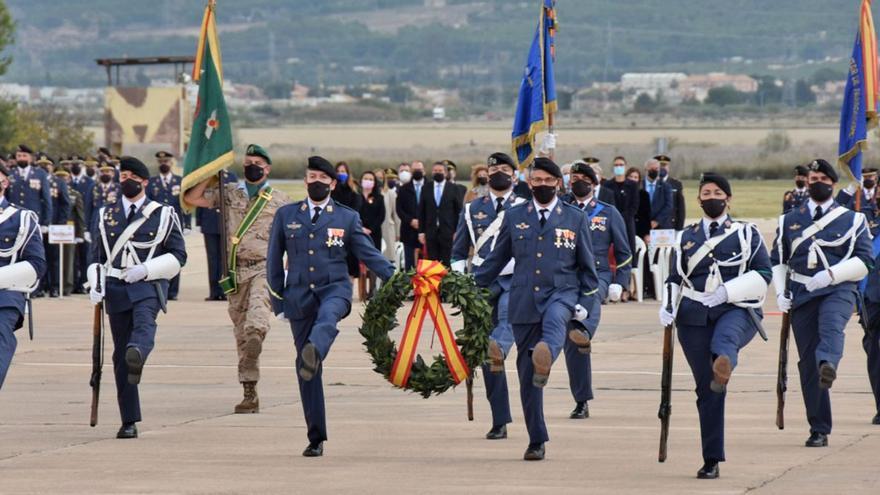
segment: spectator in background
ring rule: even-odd
[[[346,162],[343,161],[336,164],[337,184],[331,195],[332,199],[338,203],[348,207],[356,212],[360,212],[362,204],[362,198],[359,193],[349,166]],[[359,274],[359,264],[356,257],[350,255],[346,257],[350,277],[357,277]]]
[[[467,193],[467,187],[464,185],[456,183],[457,167],[455,163],[450,160],[444,160],[441,162],[446,168],[446,180],[453,188],[457,195],[459,203],[463,201]]]
[[[489,192],[488,181],[488,167],[483,164],[477,164],[471,167],[471,182],[472,188],[467,193],[464,198],[463,204],[468,203],[475,199],[488,196]]]
[[[639,200],[638,207],[634,218],[635,234],[640,238],[644,238],[650,234],[651,227],[650,224],[651,215],[650,202],[647,192],[643,187],[642,175],[640,170],[636,167],[630,167],[626,172],[627,180],[637,183],[637,188]]]
[[[613,191],[614,201],[612,202],[621,214],[626,225],[631,251],[635,253],[635,238],[636,232],[635,221],[638,213],[640,202],[640,175],[637,168],[631,168],[628,172],[626,159],[621,156],[616,156],[613,161],[612,178],[604,181],[603,190]],[[636,181],[631,180],[627,177],[631,171],[635,171]]]
[[[440,261],[446,266],[450,265],[453,240],[460,214],[463,208],[462,201],[464,195],[459,195],[457,188],[446,179],[446,165],[442,162],[437,162],[432,167],[432,181],[426,184],[419,201],[418,236],[419,242],[426,247],[428,259]]]
[[[559,184],[559,194],[564,195],[570,192],[570,184],[572,163],[569,163],[562,165],[561,170],[563,180]]]
[[[661,154],[653,157],[660,162],[660,168],[659,173],[661,180],[667,184],[671,190],[673,199],[671,217],[671,227],[677,231],[683,230],[686,218],[686,204],[683,192],[683,186],[681,182],[670,175],[671,158],[666,155]]]
[[[603,171],[598,158],[592,157],[583,158],[583,162],[587,163],[596,175],[598,180],[593,189],[593,197],[601,201],[616,207],[615,201],[614,192],[603,187]]]
[[[360,184],[363,198],[361,203],[360,216],[365,233],[372,239],[374,246],[381,251],[382,233],[382,226],[385,220],[385,208],[384,199],[380,189],[377,186],[377,181],[375,173],[371,171],[361,173]]]
[[[397,214],[396,205],[398,194],[398,176],[394,169],[390,168],[384,171],[384,183],[382,188],[385,208],[385,219],[382,225],[382,238],[385,244],[383,252],[384,256],[395,265],[396,268],[402,269],[398,262],[397,258],[396,245],[400,238],[400,219]]]
[[[403,183],[399,188],[396,206],[396,210],[401,222],[400,233],[400,239],[404,246],[405,256],[405,265],[404,269],[408,270],[414,267],[415,263],[416,253],[421,247],[418,237],[419,231],[419,205],[425,184],[424,175],[424,163],[415,161],[404,169],[402,164],[400,170],[400,178]]]
[[[651,229],[669,229],[673,228],[673,195],[671,187],[660,178],[660,162],[655,159],[651,159],[646,162],[645,167],[646,177],[644,181],[644,188],[647,193],[651,208],[651,212],[650,223]],[[647,237],[644,241],[648,242]]]

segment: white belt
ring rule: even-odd
[[[685,287],[681,287],[681,295],[695,301],[699,301],[701,298],[706,296],[706,293],[704,292],[697,291],[691,288]]]
[[[790,280],[804,285],[808,283],[812,278],[812,276],[803,275],[794,272],[790,272]]]
[[[123,277],[123,271],[122,269],[112,268],[107,268],[105,272],[106,276],[111,278],[122,279]]]

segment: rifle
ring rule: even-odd
[[[779,430],[784,430],[784,425],[785,392],[787,391],[787,366],[789,351],[789,344],[791,327],[790,316],[791,310],[783,314],[780,341],[776,390],[777,400],[776,425]],[[784,296],[787,298],[791,297],[789,286],[790,282],[790,270],[786,275]]]
[[[468,421],[474,421],[473,398],[473,379],[474,375],[472,371],[470,376],[466,380],[467,403],[467,407]]]
[[[92,389],[92,397],[90,419],[90,427],[96,427],[98,420],[98,412],[100,385],[102,375],[103,355],[103,302],[99,302],[94,308],[93,329],[92,362],[92,371],[90,381],[90,385]],[[101,269],[98,267],[98,274],[95,291],[101,292]]]
[[[29,292],[26,296],[26,306],[28,318],[29,339],[33,342],[34,336],[33,308],[31,296]]]
[[[660,444],[659,447],[658,462],[665,462],[667,455],[667,445],[671,412],[671,388],[673,365],[674,336],[673,332],[674,328],[674,321],[664,328],[663,349],[663,359],[661,379],[661,398],[658,416],[661,422]],[[673,309],[672,294],[672,288],[670,283],[667,288],[667,311],[672,313]]]

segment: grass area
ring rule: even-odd
[[[302,180],[280,180],[274,181],[270,181],[270,183],[273,188],[278,189],[286,193],[292,201],[298,201],[304,199],[306,196],[305,186]]]
[[[733,198],[731,204],[731,215],[736,218],[774,218],[781,214],[783,194],[794,187],[793,180],[734,180],[730,182],[733,192]],[[697,198],[699,181],[685,181],[684,184],[687,213],[689,218],[696,218],[702,213]]]

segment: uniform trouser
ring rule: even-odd
[[[489,364],[483,364],[482,369],[487,398],[492,412],[493,426],[501,426],[512,422],[509,397],[508,385],[505,372],[491,373]],[[514,343],[513,331],[508,319],[509,291],[502,291],[498,298],[496,309],[496,317],[497,323],[490,336],[500,347],[505,357],[507,356]]]
[[[724,416],[726,392],[720,394],[711,391],[710,386],[714,376],[713,369],[714,360],[719,356],[724,355],[730,358],[733,368],[737,365],[739,351],[753,339],[758,329],[745,309],[735,308],[724,312],[713,321],[711,316],[706,326],[679,325],[677,334],[686,359],[690,367],[696,383],[697,406],[700,421],[703,461],[725,461],[724,444]]]
[[[50,290],[58,290],[59,276],[59,244],[49,244],[47,240],[44,244],[47,264],[47,270],[43,280],[45,289]]]
[[[819,365],[823,362],[827,362],[837,367],[842,357],[845,336],[844,329],[852,315],[856,297],[854,289],[845,289],[812,299],[807,303],[794,308],[791,313],[792,329],[799,356],[798,366],[801,386],[811,433],[830,434],[832,427],[832,416],[829,390],[819,388]]]
[[[18,310],[14,308],[0,308],[0,389],[2,389],[3,384],[17,346],[17,341],[14,332],[21,316]]]
[[[64,275],[63,286],[63,291],[65,295],[69,294],[74,287],[75,278],[74,263],[74,256],[76,248],[76,245],[72,244],[67,244],[63,246]]]
[[[531,351],[540,342],[544,342],[549,346],[553,360],[557,358],[563,347],[567,322],[571,320],[573,313],[572,309],[561,303],[555,302],[548,305],[541,322],[532,324],[513,324],[513,330],[517,348],[517,364],[520,386],[520,395],[526,424],[531,444],[543,443],[549,440],[543,413],[543,388],[533,386],[534,367],[532,362]]]
[[[178,296],[180,284],[180,273],[173,278],[169,282],[168,299],[176,299]]]
[[[260,377],[259,366],[259,358],[262,348],[262,344],[270,328],[272,315],[268,291],[266,289],[266,277],[265,264],[260,264],[248,269],[239,269],[237,273],[237,292],[228,295],[228,313],[234,325],[234,333],[238,355],[238,376],[239,382],[258,382]]]
[[[867,356],[867,367],[869,380],[874,398],[876,411],[880,414],[880,303],[868,302],[866,304],[868,317],[869,321],[868,326],[869,331],[865,333],[862,343]]]
[[[136,347],[145,362],[154,346],[157,327],[156,320],[160,307],[158,298],[148,298],[133,305],[132,309],[118,313],[108,314],[114,346],[114,351],[112,356],[117,393],[117,397],[122,423],[130,423],[142,421],[141,415],[138,390],[138,386],[128,383],[128,369],[125,359],[126,350],[130,347]]]
[[[307,435],[310,443],[317,443],[327,440],[327,434],[322,376],[323,370],[321,366],[310,381],[303,380],[299,375],[299,371],[302,366],[301,352],[306,343],[312,343],[316,348],[323,362],[326,358],[338,332],[337,327],[338,322],[347,314],[350,308],[349,302],[342,298],[335,297],[322,301],[316,313],[306,318],[291,320],[291,328],[297,353],[295,364],[301,400],[307,428]]]
[[[214,298],[218,298],[222,296],[223,292],[220,287],[218,282],[224,269],[224,263],[221,258],[220,249],[220,244],[223,238],[218,234],[203,234],[205,244],[205,248],[208,261],[208,271],[209,297]]]
[[[581,353],[573,342],[565,338],[564,351],[569,380],[569,386],[573,397],[576,402],[586,402],[594,399],[592,387],[591,355]],[[601,310],[601,303],[607,296],[609,284],[607,280],[600,279],[597,294],[592,299],[592,306],[588,310],[590,315],[598,315]],[[592,331],[590,336],[591,340],[596,331]]]
[[[87,276],[88,260],[90,247],[90,243],[84,242],[76,245],[74,279],[76,288],[82,289],[87,281]]]

